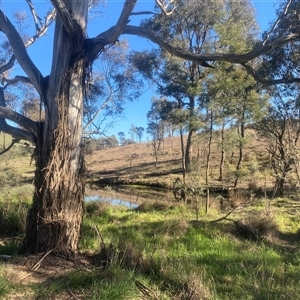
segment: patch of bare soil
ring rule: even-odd
[[[83,270],[90,270],[91,265],[89,256],[79,255],[74,259],[67,259],[46,253],[48,254],[41,254],[26,256],[11,257],[3,262],[6,277],[8,281],[14,285],[19,287],[16,292],[7,296],[4,300],[14,300],[21,299],[32,300],[44,299],[45,295],[41,297],[33,291],[31,287],[36,284],[47,284],[59,279],[59,278],[66,277],[71,272]],[[51,297],[51,300],[78,299],[83,299],[82,295],[74,294],[70,289],[66,281],[65,293],[59,294],[59,298]]]

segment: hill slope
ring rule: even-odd
[[[156,169],[151,142],[134,144],[108,149],[96,151],[91,155],[87,155],[86,159],[87,165],[88,178],[92,181],[102,184],[137,184],[161,187],[171,187],[174,181],[177,177],[181,177],[181,152],[180,137],[166,138],[158,159],[158,164]],[[265,143],[261,140],[257,140],[252,137],[256,134],[252,131],[248,131],[248,135],[249,141],[244,150],[243,172],[247,173],[243,178],[243,184],[247,183],[257,177],[255,173],[260,168],[268,167],[266,164],[267,154],[265,150]],[[230,152],[230,157],[226,158],[225,169],[225,179],[222,183],[218,181],[221,152],[216,141],[212,146],[212,151],[210,161],[210,181],[212,185],[222,185],[227,186],[232,185],[236,171],[236,164],[238,160],[238,149],[236,148]],[[207,144],[203,141],[194,144],[193,155],[193,177],[196,174],[199,180],[204,180],[205,175],[207,151]]]

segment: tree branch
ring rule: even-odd
[[[300,33],[294,34],[289,34],[276,39],[264,45],[258,46],[252,50],[247,53],[243,54],[224,53],[202,54],[195,54],[180,48],[177,48],[168,43],[164,41],[158,36],[153,32],[144,28],[136,26],[126,25],[124,29],[122,34],[127,34],[134,35],[147,38],[172,54],[178,57],[195,62],[200,63],[207,61],[226,61],[239,64],[243,64],[266,53],[273,48],[298,40],[300,37]]]
[[[122,33],[124,28],[128,22],[129,17],[132,13],[132,11],[137,1],[138,0],[126,0],[123,7],[121,14],[116,24],[110,28],[106,31],[100,34],[96,37],[92,39],[88,40],[89,48],[89,54],[92,58],[97,57],[98,53],[103,50],[104,46],[115,43],[119,37]]]
[[[38,32],[40,28],[38,24],[39,22],[41,26],[42,24],[41,19],[37,14],[35,10],[34,6],[31,0],[26,0],[27,3],[30,9],[32,16],[33,16],[36,29],[36,32]]]
[[[0,74],[12,68],[14,64],[15,59],[15,55],[12,55],[8,62],[4,65],[0,67]]]
[[[56,15],[56,10],[54,9],[47,14],[45,18],[44,25],[41,21],[41,18],[38,17],[35,11],[32,3],[31,0],[26,0],[29,6],[33,16],[36,28],[36,34],[29,38],[25,43],[25,47],[27,47],[34,43],[37,39],[45,34],[48,28],[54,20]],[[0,67],[0,73],[2,73],[12,68],[16,59],[14,53],[6,64]],[[38,25],[38,20],[37,22],[38,19],[41,26]]]
[[[6,105],[4,95],[3,88],[0,88],[0,131],[2,131],[8,133],[12,135],[16,138],[23,138],[30,141],[34,141],[37,135],[38,128],[37,123],[26,117],[10,109],[6,108]],[[6,123],[6,119],[8,119],[14,122],[20,126],[25,128],[27,130],[22,130],[9,125]],[[22,137],[19,136],[21,135]]]
[[[33,16],[35,24],[36,30],[36,34],[29,38],[25,43],[25,47],[27,47],[34,43],[38,38],[44,35],[47,31],[49,27],[55,19],[56,15],[56,10],[54,9],[48,13],[47,12],[44,23],[41,22],[41,18],[37,16],[32,3],[31,4],[31,0],[26,0],[29,6]],[[38,25],[37,20],[39,20],[40,26]]]
[[[26,130],[20,129],[22,128],[17,128],[7,124],[6,122],[2,122],[1,117],[0,119],[0,131],[1,131],[10,135],[17,139],[20,139],[29,141],[33,143],[37,142],[36,141],[36,136],[30,132]],[[1,111],[0,114],[1,116]]]
[[[64,27],[67,33],[71,36],[73,35],[75,29],[76,31],[77,29],[77,27],[75,21],[72,17],[70,13],[62,0],[51,0],[58,13],[61,18],[64,25]]]
[[[30,80],[38,92],[42,95],[43,86],[44,82],[44,78],[40,72],[34,64],[27,53],[26,48],[20,36],[10,21],[1,9],[0,11],[0,30],[4,32],[7,37],[12,48],[13,48],[14,54],[19,63],[28,76]]]
[[[33,121],[30,119],[8,108],[1,106],[0,107],[0,117],[4,119],[8,119],[16,123],[20,126],[24,128],[30,132],[35,136],[37,136],[38,126],[37,127],[37,122]]]
[[[278,18],[270,30],[267,34],[265,39],[262,44],[264,46],[267,42],[272,33],[276,28],[280,22],[284,17],[287,13],[289,7],[292,2],[292,0],[289,0],[286,5],[284,10],[280,16]]]
[[[298,83],[296,82],[300,83],[300,78],[290,77],[290,78],[272,79],[271,80],[265,79],[260,77],[251,66],[245,63],[241,64],[246,70],[248,74],[249,74],[258,82],[263,84],[264,85],[270,85],[283,84]]]
[[[13,138],[11,143],[8,147],[3,149],[4,150],[0,151],[0,156],[9,151],[13,146],[15,144],[21,140],[19,139],[17,139]]]
[[[15,78],[10,79],[6,78],[7,77],[3,76],[1,82],[3,86],[5,82],[7,83],[4,88],[9,85],[14,84],[20,82],[20,81],[25,83],[32,84],[29,78],[24,76],[17,75],[17,76],[13,77]]]
[[[138,12],[133,12],[130,14],[131,16],[138,15],[153,14],[151,15],[156,14],[154,12],[150,11],[142,11]]]
[[[172,14],[176,7],[175,6],[175,0],[169,0],[166,4],[164,0],[155,0],[156,3],[160,8],[165,15],[168,16]]]

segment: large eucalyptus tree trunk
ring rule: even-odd
[[[59,15],[56,22],[52,69],[49,78],[44,84],[45,93],[43,94],[46,111],[46,120],[39,126],[35,156],[36,154],[35,189],[32,207],[29,212],[27,222],[26,237],[21,251],[31,253],[52,251],[66,255],[76,253],[79,239],[83,213],[84,191],[84,162],[81,142],[82,136],[83,104],[83,89],[85,81],[85,72],[88,65],[84,55],[85,26],[88,2],[68,1],[69,9],[77,21],[78,27],[74,36],[67,35]]]

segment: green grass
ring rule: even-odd
[[[290,248],[273,239],[262,242],[247,241],[236,237],[232,234],[231,225],[225,222],[215,224],[209,223],[195,224],[189,221],[195,218],[194,213],[183,207],[172,208],[162,211],[138,212],[108,207],[105,214],[97,215],[84,220],[84,229],[81,244],[82,249],[86,249],[95,245],[95,250],[99,249],[99,238],[93,228],[95,223],[99,228],[106,245],[113,244],[123,253],[125,249],[130,249],[131,256],[127,261],[134,260],[134,263],[128,264],[139,274],[150,276],[150,282],[169,292],[173,296],[181,293],[192,278],[200,278],[210,290],[209,299],[297,299],[300,288],[297,283],[300,275],[299,267],[300,253],[298,245]],[[286,230],[287,222],[291,224],[290,228],[298,226],[298,221],[287,214],[278,214],[278,228]],[[201,214],[200,219],[207,218]],[[282,221],[285,217],[284,227]]]
[[[266,227],[272,230],[279,230],[280,235],[267,235],[260,241],[247,240],[234,234],[233,222],[224,221],[216,223],[208,222],[221,216],[220,212],[212,211],[209,215],[205,215],[203,210],[199,210],[199,222],[195,221],[196,215],[193,207],[152,204],[144,205],[139,209],[129,210],[124,207],[119,207],[93,202],[86,204],[79,251],[93,254],[93,266],[71,271],[43,284],[29,284],[24,291],[33,293],[36,299],[67,299],[71,293],[80,299],[143,299],[168,299],[218,299],[223,300],[242,299],[299,299],[300,288],[299,284],[300,272],[299,221],[297,217],[297,204],[289,200],[278,199],[272,203],[272,207],[267,209],[263,203],[234,212],[230,217],[245,220],[252,217],[259,225],[264,216],[266,224],[275,222],[276,226]],[[20,287],[11,284],[6,276],[3,265],[0,269],[0,299],[9,294],[20,292]],[[14,242],[2,245],[0,253],[14,254]],[[16,200],[12,200],[11,207],[18,204]],[[16,190],[12,195],[20,191]]]
[[[6,275],[4,271],[4,267],[0,265],[0,299],[5,299],[5,297],[8,293],[10,288],[9,285],[8,281],[6,277]]]

